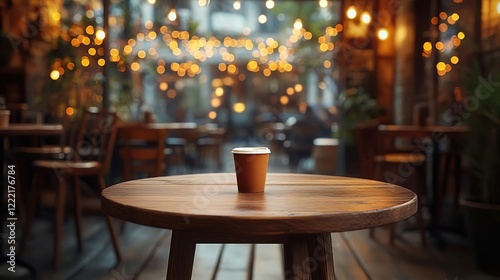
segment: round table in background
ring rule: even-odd
[[[290,279],[334,279],[334,274],[331,233],[375,227],[400,221],[412,216],[417,211],[417,196],[411,191],[402,187],[382,182],[354,178],[318,175],[268,173],[265,193],[238,193],[235,173],[207,173],[200,174],[168,176],[128,181],[111,186],[102,192],[101,207],[106,214],[121,219],[143,225],[173,230],[167,274],[167,279],[191,279],[196,243],[280,243],[284,245],[285,278]]]

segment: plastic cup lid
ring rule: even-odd
[[[270,149],[266,147],[235,147],[237,148],[233,148],[231,152],[233,153],[242,154],[267,154],[271,153]]]

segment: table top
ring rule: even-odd
[[[4,127],[0,127],[0,135],[3,136],[33,136],[31,135],[40,136],[57,135],[63,133],[63,126],[59,124],[9,124],[9,126]]]
[[[197,124],[193,122],[181,122],[159,123],[128,123],[125,122],[118,124],[118,128],[125,127],[143,126],[146,127],[153,129],[158,129],[163,130],[161,129],[172,130],[194,130],[198,128]]]
[[[104,212],[111,216],[144,225],[163,228],[211,233],[225,233],[265,235],[295,233],[321,233],[353,230],[374,227],[399,221],[408,218],[417,211],[417,196],[411,191],[402,187],[382,182],[355,178],[319,175],[302,174],[268,173],[265,193],[237,193],[236,177],[234,173],[206,173],[160,177],[128,181],[111,186],[102,192],[101,207]]]

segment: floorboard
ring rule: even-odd
[[[170,243],[170,231],[127,223],[125,230],[119,236],[123,260],[120,265],[115,266],[115,258],[104,218],[99,215],[84,215],[84,251],[77,254],[73,220],[71,215],[65,220],[61,267],[59,271],[53,271],[52,266],[53,227],[50,211],[46,211],[37,217],[26,251],[22,258],[36,268],[39,280],[94,279],[98,280],[125,279],[165,279]],[[418,231],[411,229],[412,223],[398,223],[397,239],[393,245],[389,244],[388,231],[384,228],[376,229],[374,238],[369,237],[368,230],[364,230],[332,234],[332,245],[334,250],[335,272],[338,279],[374,280],[381,279],[451,279],[489,280],[496,279],[476,271],[472,255],[464,236],[443,232],[447,246],[443,249],[438,249],[430,243],[426,248],[421,247]],[[192,280],[249,280],[250,275],[255,280],[284,280],[282,252],[282,246],[278,244],[256,244],[253,262],[250,257],[252,246],[247,244],[201,244],[197,246]],[[284,160],[276,157],[271,160],[270,172],[289,172],[288,167],[283,164]],[[235,170],[231,158],[226,158],[224,162],[224,172]],[[0,279],[14,279],[4,277],[5,268],[0,265]],[[99,209],[99,201],[95,200],[92,207],[97,213]],[[230,155],[230,148],[238,144],[225,147],[224,153]]]

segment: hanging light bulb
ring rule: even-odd
[[[388,38],[389,34],[387,30],[388,29],[383,28],[379,29],[379,30],[377,34],[379,39],[382,40],[386,40]]]
[[[349,19],[353,19],[356,18],[357,14],[356,8],[354,6],[350,6],[347,10],[346,14]]]
[[[361,14],[361,19],[363,23],[368,24],[371,22],[371,14],[370,16],[369,12],[365,11]]]
[[[237,0],[233,2],[233,8],[236,10],[240,10],[241,6],[241,2],[238,0]]]
[[[168,20],[173,22],[174,21],[177,19],[177,14],[175,9],[173,8],[172,8],[167,15],[167,18]]]
[[[268,9],[270,9],[274,8],[275,4],[273,0],[267,0],[265,4]]]
[[[202,7],[207,6],[210,4],[210,0],[198,0],[198,5]]]
[[[293,29],[300,30],[303,26],[302,22],[300,18],[297,18],[294,23],[293,27],[295,28]]]

